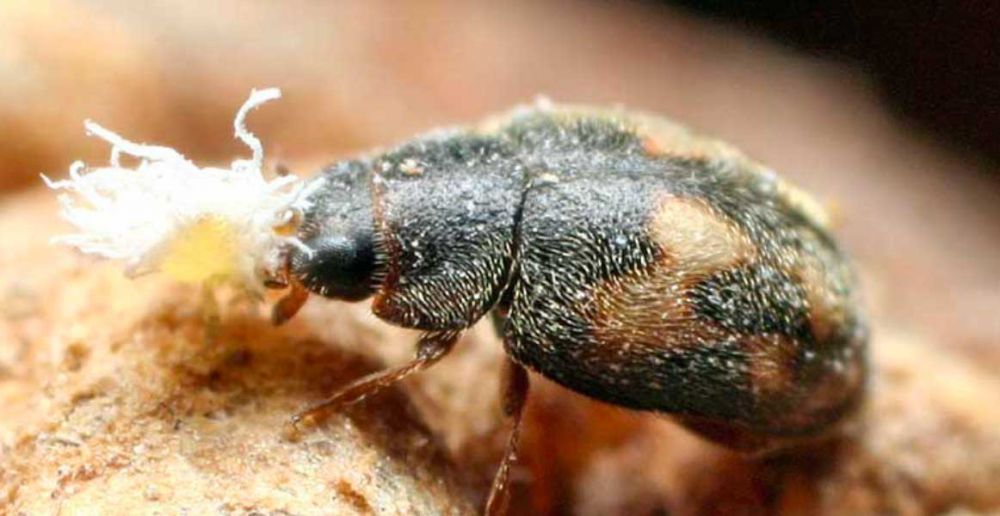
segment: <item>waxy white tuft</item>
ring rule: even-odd
[[[290,245],[309,250],[287,230],[297,211],[308,207],[303,182],[293,175],[267,180],[262,173],[263,149],[260,141],[245,128],[245,118],[251,110],[282,95],[277,88],[253,91],[234,119],[235,136],[251,148],[253,158],[233,161],[229,168],[199,167],[171,148],[133,143],[91,121],[85,123],[86,131],[112,145],[110,166],[91,169],[79,161],[70,166],[68,180],[54,181],[42,176],[49,188],[65,191],[59,195],[61,215],[77,229],[76,233],[55,237],[52,242],[74,247],[85,253],[123,262],[129,276],[158,270],[173,244],[184,238],[186,230],[207,220],[224,226],[236,258],[223,279],[240,282],[253,290],[260,290],[264,276],[274,274],[280,270],[283,251]],[[123,167],[120,161],[123,154],[140,159],[136,168]]]

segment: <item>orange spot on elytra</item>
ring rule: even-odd
[[[667,196],[661,200],[649,225],[651,237],[677,269],[685,273],[706,274],[732,267],[738,263],[752,258],[756,252],[754,246],[742,231],[703,201],[698,199]]]

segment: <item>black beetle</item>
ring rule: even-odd
[[[853,273],[826,228],[816,203],[728,145],[694,135],[662,118],[616,111],[539,105],[469,128],[434,132],[372,157],[338,163],[322,171],[297,235],[313,252],[288,250],[286,278],[293,290],[274,308],[277,323],[293,316],[311,291],[330,298],[358,300],[373,296],[373,313],[394,324],[424,330],[413,362],[362,378],[298,417],[319,417],[437,362],[451,350],[462,331],[490,312],[498,317],[508,359],[504,408],[514,426],[487,504],[487,513],[503,512],[508,471],[517,446],[519,421],[528,389],[527,367],[577,392],[622,407],[670,414],[705,437],[741,450],[766,450],[825,434],[860,402],[865,382],[867,332],[855,298]]]

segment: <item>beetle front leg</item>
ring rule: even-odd
[[[510,420],[511,427],[508,439],[500,465],[495,475],[484,512],[488,516],[500,516],[506,514],[509,501],[509,474],[511,466],[517,459],[517,453],[520,435],[520,426],[529,389],[529,378],[524,367],[507,358],[504,373],[502,399],[504,415]]]
[[[450,352],[461,335],[461,331],[444,331],[425,334],[418,343],[416,356],[412,361],[400,366],[372,373],[354,381],[323,401],[299,413],[292,418],[292,424],[297,428],[300,423],[306,420],[317,423],[322,422],[333,412],[354,404],[413,374],[426,369],[440,360]]]
[[[309,298],[309,291],[298,281],[286,274],[287,284],[281,286],[287,286],[290,290],[272,307],[271,319],[273,324],[277,326],[285,323],[293,317],[302,307]],[[278,287],[278,282],[273,284]]]

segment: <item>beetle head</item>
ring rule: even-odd
[[[377,256],[367,167],[357,160],[337,164],[329,168],[315,180],[318,186],[311,186],[300,220],[295,221],[296,235],[302,246],[288,246],[285,252],[282,276],[275,286],[290,286],[290,292],[275,308],[274,319],[281,323],[295,313],[311,292],[330,298],[352,301],[364,299],[374,293]]]

